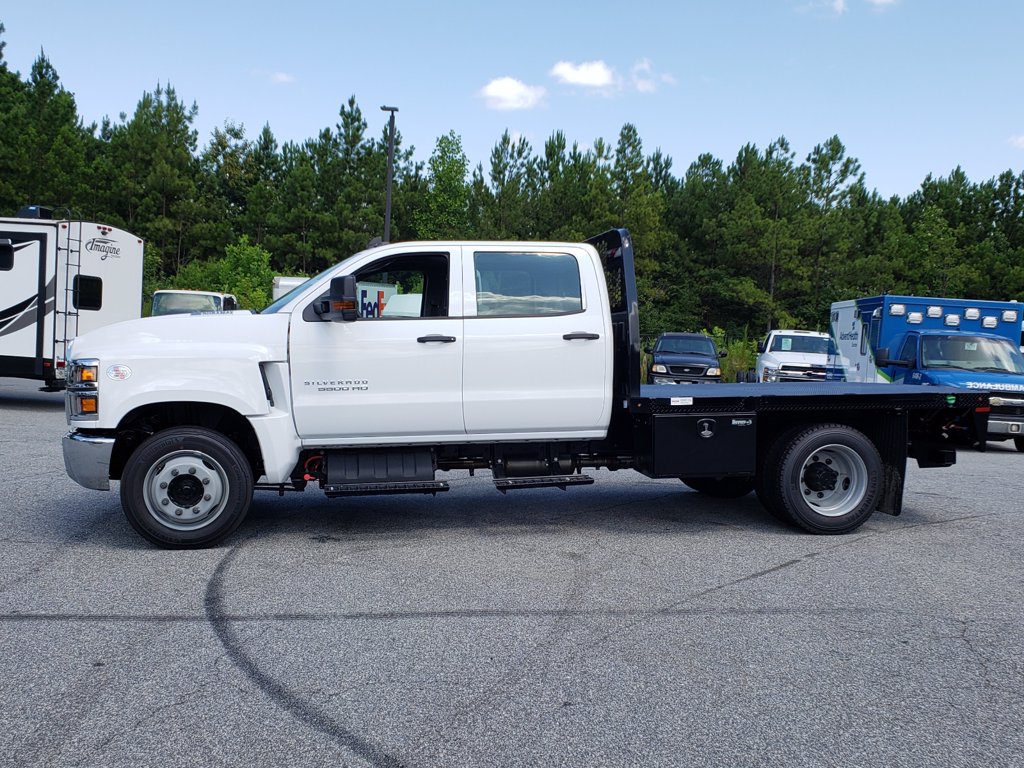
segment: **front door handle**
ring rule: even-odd
[[[452,343],[456,341],[456,337],[437,334],[432,334],[416,338],[418,343],[430,343],[434,342],[445,343]]]
[[[597,340],[601,337],[599,334],[584,332],[571,332],[563,335],[563,340]]]

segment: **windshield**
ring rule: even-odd
[[[662,337],[657,342],[654,349],[655,352],[682,354],[697,354],[709,356],[715,356],[715,348],[711,339],[696,337]]]
[[[922,336],[921,347],[921,356],[922,366],[926,368],[949,368],[974,371],[1005,373],[1024,374],[1024,359],[1018,349],[1005,339],[990,337],[966,335]]]
[[[826,337],[795,335],[776,335],[773,340],[770,351],[777,352],[786,352],[827,355],[831,353],[831,337]]]
[[[221,301],[219,296],[199,294],[181,293],[156,293],[153,298],[151,313],[152,316],[185,313],[219,311],[221,307]]]

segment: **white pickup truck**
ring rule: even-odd
[[[955,417],[976,422],[983,435],[987,392],[862,384],[823,394],[818,385],[723,384],[712,387],[640,386],[641,351],[631,239],[625,230],[614,230],[583,243],[413,242],[383,245],[355,254],[257,314],[244,312],[147,318],[86,334],[73,342],[66,406],[71,430],[63,440],[66,470],[82,486],[103,491],[119,479],[122,506],[132,527],[156,545],[171,547],[209,546],[229,536],[246,517],[254,488],[281,492],[316,485],[329,497],[390,493],[438,493],[449,489],[436,473],[457,469],[490,470],[497,490],[590,484],[595,477],[584,468],[632,469],[650,477],[673,477],[706,494],[732,498],[755,490],[767,508],[781,518],[818,534],[854,530],[875,510],[899,514],[907,455],[923,466],[948,466],[956,460],[945,430]],[[384,284],[419,303],[396,314],[361,315],[359,285]]]
[[[829,368],[829,356],[834,350],[829,334],[815,331],[781,329],[769,331],[765,338],[758,343],[758,355],[756,363],[756,380],[762,382],[785,382],[842,380]]]

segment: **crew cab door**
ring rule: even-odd
[[[462,413],[463,328],[460,248],[409,252],[393,246],[356,269],[359,315],[358,320],[326,322],[315,313],[315,305],[321,296],[313,297],[293,315],[290,334],[291,379],[295,425],[301,439],[326,444],[368,444],[399,439],[411,442],[465,435]]]
[[[605,434],[611,411],[612,354],[611,325],[603,279],[590,252],[586,248],[529,246],[526,250],[497,245],[464,247],[465,322],[464,409],[466,432],[472,436],[492,435],[500,438],[561,437],[600,437]]]

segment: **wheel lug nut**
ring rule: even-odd
[[[821,492],[820,491],[817,495],[818,499],[823,498],[824,494]]]
[[[179,508],[175,510],[175,514],[176,516],[180,516],[183,514],[183,510]]]
[[[162,489],[166,489],[168,486],[169,485],[165,482],[161,482],[159,486],[161,490]]]
[[[176,469],[172,469],[171,472],[172,476],[176,476],[179,474],[179,470],[175,468]]]
[[[212,497],[211,496],[210,494],[206,494],[204,497],[205,502],[206,501],[210,501]]]
[[[167,506],[169,503],[169,499],[165,498],[161,500],[161,504],[165,506]]]
[[[204,485],[208,485],[210,481],[209,478],[203,478],[202,482],[203,482]]]
[[[196,473],[196,469],[194,467],[190,467],[188,471],[190,473],[189,474],[193,475]]]
[[[198,515],[200,513],[200,509],[199,507],[195,507],[191,510],[194,515]]]

